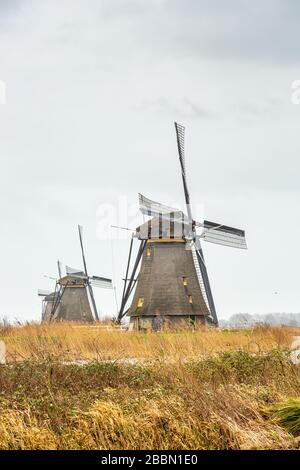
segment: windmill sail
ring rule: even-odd
[[[193,256],[194,265],[198,276],[199,284],[205,300],[209,308],[209,311],[216,325],[218,322],[216,312],[205,263],[201,246],[200,241],[197,237],[195,229],[196,225],[193,221],[190,201],[190,197],[187,185],[185,163],[184,143],[185,131],[185,127],[175,122],[175,126],[179,158],[181,169],[184,193],[185,197],[188,219],[190,224],[191,232],[187,238],[191,238],[192,235],[193,242],[187,239],[186,248],[191,249],[197,254],[197,258]]]
[[[194,245],[191,250],[193,259],[194,266],[196,271],[198,281],[201,291],[202,294],[208,310],[210,311],[210,308],[208,299],[207,294],[205,288],[205,286],[202,275],[201,270],[197,256],[197,253],[196,248]]]
[[[69,266],[65,266],[67,275],[72,275],[83,278],[86,277],[83,271],[80,269],[73,268]]]
[[[153,216],[158,216],[161,214],[168,214],[176,212],[179,212],[179,210],[163,204],[154,201],[150,199],[139,193],[139,207],[141,212],[146,215]]]
[[[204,226],[203,232],[201,237],[204,241],[225,246],[241,249],[247,249],[247,246],[245,236],[245,231],[231,227],[208,221],[204,221],[203,228]]]
[[[175,122],[175,126],[177,138],[177,143],[179,156],[182,170],[185,174],[185,151],[184,147],[185,141],[185,127]]]
[[[58,269],[59,279],[62,277],[62,264],[59,259],[57,262]]]
[[[185,199],[187,210],[188,218],[190,223],[193,221],[192,216],[190,202],[190,197],[187,185],[186,173],[185,162],[185,127],[175,122],[175,127],[177,140],[177,144],[180,164],[181,168],[182,178],[184,191]]]
[[[92,286],[89,281],[89,278],[85,256],[83,244],[83,236],[82,238],[83,231],[83,227],[80,225],[78,225],[79,238],[80,242],[81,249],[83,261],[84,269],[85,274],[88,280],[88,284],[87,282],[89,292],[93,307],[94,311],[95,319],[99,321],[99,318],[96,303],[93,292]]]
[[[113,287],[112,280],[107,278],[96,276],[92,276],[91,278],[90,276],[90,281],[93,286],[103,288],[109,289],[113,289]]]
[[[45,297],[51,294],[51,291],[47,290],[43,290],[39,289],[38,292],[38,296]]]
[[[141,212],[146,215],[152,216],[153,218],[137,229],[138,238],[142,239],[169,238],[185,238],[191,231],[191,226],[185,214],[181,211],[177,209],[152,200],[139,193],[139,204]]]

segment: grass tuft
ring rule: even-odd
[[[295,436],[300,436],[300,399],[290,399],[286,401],[279,403],[270,408],[271,416],[292,434]]]

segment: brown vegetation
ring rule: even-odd
[[[289,358],[289,349],[294,331],[289,329],[264,327],[241,331],[222,331],[207,329],[195,332],[138,334],[66,324],[46,325],[30,325],[0,330],[0,340],[4,340],[7,346],[9,365],[0,367],[0,449],[284,449],[297,447],[297,430],[292,432],[278,416],[278,409],[300,394],[299,367],[292,364]],[[86,358],[88,363],[75,363]]]
[[[0,339],[4,340],[7,346],[8,360],[13,362],[26,359],[34,359],[39,360],[54,356],[66,360],[79,360],[83,359],[92,360],[120,360],[136,358],[140,361],[161,359],[174,361],[198,358],[226,351],[242,350],[251,353],[258,353],[267,351],[277,348],[286,348],[290,346],[292,338],[300,329],[268,327],[262,326],[247,330],[221,330],[213,328],[204,328],[194,332],[190,331],[153,333],[144,334],[121,331],[109,324],[91,325],[71,323],[36,324],[32,323],[21,327],[6,326],[0,327]]]

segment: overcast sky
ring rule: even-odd
[[[177,120],[186,126],[186,159],[192,206],[203,207],[206,219],[246,229],[248,252],[207,244],[203,247],[219,316],[225,318],[234,313],[300,312],[299,275],[300,258],[298,244],[300,238],[299,139],[300,107],[291,103],[292,83],[300,78],[300,2],[296,0],[79,0],[0,0],[0,80],[6,83],[6,104],[0,105],[0,192],[1,226],[0,237],[1,271],[0,317],[23,320],[39,320],[41,307],[36,292],[38,288],[51,289],[53,284],[44,275],[56,276],[56,259],[74,267],[82,267],[76,226],[80,222],[84,227],[88,266],[91,274],[113,276],[120,298],[129,245],[129,234],[113,232],[107,228],[112,224],[135,226],[139,221],[134,215],[138,192],[170,205],[184,206],[173,121]],[[97,291],[98,306],[103,314],[115,314],[116,308],[113,292]],[[128,207],[128,219],[121,207]]]

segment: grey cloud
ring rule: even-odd
[[[108,0],[99,3],[99,11],[102,19],[111,20],[118,18],[129,18],[130,20],[135,19],[143,16],[155,8],[155,2],[142,2],[139,0],[128,0],[124,2],[124,0],[114,0],[112,1]]]
[[[241,115],[253,117],[258,117],[265,118],[269,116],[272,116],[276,117],[280,116],[281,107],[279,101],[275,99],[270,99],[268,100],[261,100],[258,102],[250,101],[246,101],[238,103],[233,108],[237,115]]]
[[[103,8],[103,12],[111,12],[105,18],[112,21],[123,20],[128,28],[136,38],[150,53],[159,56],[186,57],[215,57],[225,59],[230,58],[242,60],[265,60],[277,62],[285,61],[299,62],[299,52],[298,46],[300,39],[299,21],[300,5],[296,0],[263,0],[265,1],[230,0],[223,2],[219,0],[167,0],[142,3],[133,1],[128,2],[110,1]]]
[[[22,3],[24,3],[24,0],[0,0],[0,9],[2,12],[14,10]],[[26,3],[26,0],[25,1]]]
[[[174,115],[177,119],[193,118],[198,119],[209,119],[215,116],[213,112],[201,107],[197,102],[193,102],[191,99],[184,97],[177,99],[175,102],[163,97],[160,97],[155,100],[151,102],[146,101],[139,105],[137,108],[145,111],[149,111],[160,114],[163,113],[170,117],[171,120],[174,119]]]
[[[9,20],[14,19],[23,9],[23,11],[31,4],[31,0],[0,0],[0,24],[3,25],[4,20]]]
[[[89,261],[93,272],[111,273],[110,240],[100,241],[96,238],[97,208],[102,203],[116,204],[121,194],[134,202],[139,191],[169,204],[182,207],[184,201],[181,184],[173,122],[180,119],[187,128],[186,158],[192,204],[204,203],[207,214],[211,219],[246,228],[250,250],[243,255],[212,247],[205,247],[219,312],[228,314],[240,311],[299,311],[298,278],[299,250],[285,240],[287,235],[280,225],[282,220],[293,220],[293,235],[298,239],[300,227],[296,217],[299,205],[299,139],[300,107],[290,105],[290,81],[298,78],[298,23],[300,3],[272,1],[158,1],[32,0],[0,5],[1,21],[0,42],[1,78],[7,82],[7,105],[0,107],[0,178],[2,230],[0,238],[3,249],[0,282],[6,286],[1,298],[0,317],[7,312],[24,319],[39,318],[39,300],[34,296],[38,287],[49,288],[39,283],[43,274],[51,271],[58,256],[77,267],[78,241],[75,234],[77,222],[84,225],[90,238]],[[121,292],[128,244],[126,240],[115,244],[117,288]],[[25,270],[26,275],[16,297],[6,280]],[[282,294],[281,299],[267,296],[280,281]],[[113,311],[113,302],[100,300],[99,305],[108,312]]]

